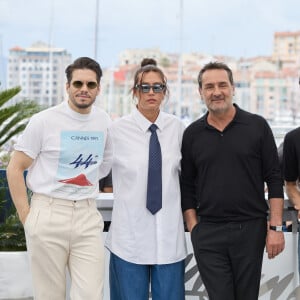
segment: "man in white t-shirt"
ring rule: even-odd
[[[97,62],[87,57],[80,57],[66,68],[68,100],[58,105],[45,110],[33,116],[17,142],[7,170],[7,175],[10,191],[20,219],[24,226],[33,279],[35,300],[65,300],[66,288],[66,268],[68,268],[71,278],[70,299],[86,300],[101,300],[103,296],[104,261],[104,250],[102,238],[103,220],[97,209],[95,200],[99,190],[98,185],[99,179],[107,175],[111,166],[111,147],[106,133],[111,121],[107,114],[93,105],[100,90],[101,68]],[[27,187],[33,192],[29,206],[23,172],[28,169],[26,180]]]

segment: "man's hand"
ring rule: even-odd
[[[268,254],[268,258],[270,259],[274,258],[281,253],[284,249],[285,245],[284,234],[283,232],[279,232],[272,230],[269,229],[267,233],[266,244],[266,251]]]
[[[189,209],[185,211],[183,215],[184,215],[184,219],[185,219],[188,231],[190,232],[192,231],[194,227],[198,222],[196,211],[195,209]]]

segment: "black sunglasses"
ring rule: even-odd
[[[88,88],[89,89],[94,89],[98,87],[98,86],[97,82],[89,81],[91,82],[87,82],[86,85]],[[76,89],[82,88],[82,87],[85,83],[81,81],[75,81],[73,82],[72,83],[73,87],[78,88]]]
[[[135,87],[135,88],[140,90],[143,93],[149,93],[150,91],[150,89],[152,89],[154,93],[160,93],[164,91],[166,87],[166,85],[165,84],[157,83],[152,85],[144,83],[142,84],[137,84]]]

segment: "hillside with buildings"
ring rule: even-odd
[[[209,61],[224,61],[233,69],[236,88],[235,102],[245,109],[263,116],[274,126],[292,126],[299,123],[300,113],[300,107],[298,103],[300,99],[299,77],[300,71],[300,31],[295,32],[275,32],[273,39],[273,52],[269,56],[245,58],[238,58],[212,55],[200,53],[185,53],[179,54],[162,52],[159,48],[147,49],[128,49],[119,54],[119,64],[113,68],[105,69],[101,85],[102,90],[97,103],[109,112],[112,118],[117,118],[130,112],[134,104],[130,91],[132,86],[133,75],[143,57],[154,57],[167,76],[170,93],[170,98],[166,101],[164,110],[177,115],[189,122],[195,119],[205,111],[205,107],[199,96],[196,78],[201,67]],[[9,52],[7,71],[7,83],[8,87],[20,85],[23,91],[13,101],[26,98],[34,99],[42,105],[51,106],[61,102],[65,97],[65,68],[72,60],[71,55],[66,49],[50,48],[42,43],[36,43],[29,48],[13,47]]]

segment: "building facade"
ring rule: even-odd
[[[242,108],[264,116],[271,124],[288,123],[297,125],[300,121],[300,107],[297,103],[300,99],[299,77],[300,73],[300,31],[295,32],[275,32],[274,37],[273,53],[268,56],[245,58],[237,58],[222,56],[216,56],[200,53],[166,53],[157,48],[143,49],[127,49],[120,53],[118,66],[104,69],[101,81],[101,92],[95,104],[100,106],[108,112],[113,119],[129,114],[137,101],[132,96],[132,87],[134,75],[144,57],[156,59],[158,65],[164,72],[167,78],[170,95],[169,99],[164,99],[163,110],[176,115],[189,123],[196,119],[206,111],[206,107],[199,95],[197,79],[199,70],[210,61],[221,61],[227,63],[233,71],[235,83],[235,102]],[[12,88],[20,84],[22,91],[12,100],[25,99],[35,100],[45,106],[52,106],[62,101],[65,97],[65,67],[71,63],[71,56],[65,49],[55,48],[49,48],[46,44],[38,43],[26,49],[15,47],[9,51],[7,86]]]
[[[49,47],[49,46],[43,43],[37,43],[28,48],[15,47],[9,50],[9,54],[7,70],[7,87],[10,88],[18,86],[21,86],[22,90],[18,95],[11,100],[15,102],[26,99],[34,100],[38,103],[46,107],[49,107],[61,102],[65,97],[65,67],[71,63],[71,56],[65,49]]]
[[[286,31],[288,32],[275,32],[274,36],[273,51],[272,58],[276,61],[290,62],[297,61],[299,65],[300,59],[300,31],[292,32]]]
[[[207,110],[199,95],[197,77],[199,70],[210,61],[222,61],[229,65],[233,72],[235,83],[235,96],[234,101],[242,108],[265,117],[271,125],[284,124],[291,125],[300,123],[300,107],[298,103],[300,99],[299,77],[300,73],[300,31],[296,32],[275,32],[274,37],[274,46],[272,55],[247,58],[236,58],[221,56],[214,56],[198,53],[186,53],[180,54],[164,53],[156,49],[128,49],[121,53],[119,65],[112,70],[107,71],[108,77],[104,79],[106,83],[102,93],[101,100],[113,115],[118,117],[130,112],[135,100],[130,98],[129,94],[135,71],[144,57],[151,57],[156,59],[158,66],[162,68],[167,78],[170,91],[170,98],[165,101],[164,110],[190,122],[196,119]]]

